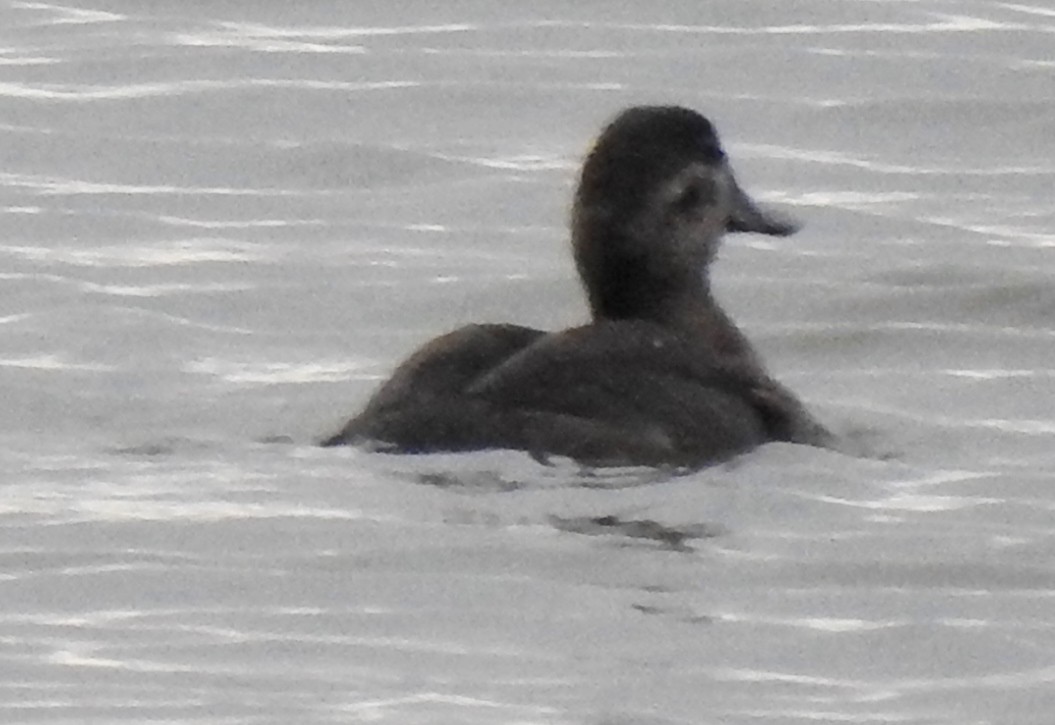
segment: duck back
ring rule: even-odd
[[[376,394],[361,414],[325,444],[372,441],[385,451],[408,453],[506,448],[523,450],[536,455],[564,455],[594,464],[697,465],[721,461],[770,439],[765,412],[752,403],[752,383],[722,369],[708,349],[661,326],[642,321],[602,322],[551,334],[512,325],[472,325],[439,338],[415,353]]]

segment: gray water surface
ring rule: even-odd
[[[873,723],[1049,725],[1055,717],[1055,136],[1055,10],[1045,2],[847,0],[606,3],[119,2],[0,2],[0,722],[9,723],[556,723],[606,725]],[[744,187],[805,222],[792,239],[731,236],[714,271],[717,293],[780,377],[844,438],[844,453],[777,444],[691,476],[635,469],[600,473],[511,453],[395,458],[311,445],[351,415],[404,355],[432,336],[469,321],[508,321],[556,329],[587,316],[567,250],[566,211],[578,161],[601,125],[624,105],[659,102],[693,106],[715,120]]]

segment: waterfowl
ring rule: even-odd
[[[769,377],[755,349],[713,299],[707,272],[725,232],[753,232],[784,237],[797,231],[795,224],[757,205],[737,184],[711,122],[693,110],[672,106],[638,106],[622,111],[602,132],[584,161],[572,209],[571,234],[575,263],[589,302],[591,322],[555,333],[512,324],[472,324],[435,339],[411,355],[368,402],[364,410],[321,444],[329,445],[368,443],[377,450],[405,453],[476,450],[498,448],[523,450],[537,456],[562,455],[593,465],[661,465],[700,466],[718,462],[772,440],[825,446],[831,437],[791,392]]]

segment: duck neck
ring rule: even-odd
[[[623,260],[606,260],[604,273],[591,280],[584,279],[593,319],[643,319],[671,327],[685,327],[715,306],[708,280],[701,274],[672,269],[658,269],[647,259],[627,259]]]
[[[612,254],[612,249],[640,249],[641,245],[622,239],[610,232],[601,239],[590,239],[581,229],[575,241],[576,261],[588,298],[593,320],[645,320],[676,330],[705,342],[721,359],[738,368],[761,372],[760,359],[747,339],[714,300],[704,260],[697,264],[686,264],[654,255]]]

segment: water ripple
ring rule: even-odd
[[[823,35],[846,34],[911,34],[1000,32],[1020,32],[1055,33],[1055,26],[1045,26],[1032,23],[999,21],[970,16],[932,12],[927,14],[935,19],[928,22],[910,23],[850,23],[767,25],[755,27],[677,24],[601,23],[583,23],[560,21],[537,23],[541,25],[592,28],[599,27],[622,30],[687,34],[752,36],[763,35]]]
[[[348,81],[323,81],[315,79],[233,79],[224,81],[198,80],[129,84],[112,86],[80,84],[50,84],[0,83],[0,95],[23,99],[74,102],[139,99],[153,97],[172,97],[189,94],[213,92],[226,92],[239,89],[298,89],[340,91],[364,91],[414,88],[423,84],[419,81],[397,80],[352,82]]]
[[[168,37],[175,46],[241,48],[249,51],[272,53],[361,54],[369,51],[362,45],[339,44],[332,41],[372,37],[456,33],[475,30],[477,26],[466,24],[378,27],[278,27],[253,23],[220,22],[211,30],[175,33]]]
[[[113,366],[97,363],[89,363],[71,362],[60,355],[52,354],[44,354],[30,357],[6,357],[0,358],[0,367],[56,371],[84,371],[103,372],[115,370]]]
[[[41,2],[29,2],[18,0],[11,3],[11,7],[21,10],[39,10],[51,12],[54,16],[51,20],[38,23],[42,25],[71,25],[116,22],[127,19],[127,16],[111,12],[96,10],[91,10]]]
[[[361,372],[367,365],[361,362],[341,361],[300,363],[243,361],[234,361],[210,357],[191,361],[184,366],[185,371],[190,373],[214,376],[231,383],[242,385],[270,385],[286,383],[335,382],[353,379],[377,379],[377,375],[365,375]]]
[[[38,194],[48,196],[71,195],[97,195],[110,194],[133,195],[172,195],[256,197],[306,197],[323,196],[338,193],[326,190],[288,189],[259,189],[239,187],[218,187],[108,183],[39,175],[35,175],[0,173],[0,185],[27,188]]]
[[[996,165],[972,166],[944,166],[896,164],[874,158],[866,158],[832,150],[792,148],[768,144],[736,144],[738,150],[743,150],[747,157],[756,157],[793,160],[828,165],[847,166],[882,174],[974,176],[990,177],[1055,174],[1055,165],[1004,166]],[[794,202],[797,197],[793,192],[786,197],[777,197],[783,201]],[[841,190],[839,194],[861,193]]]
[[[166,241],[155,244],[140,244],[125,246],[111,246],[101,245],[84,248],[0,245],[0,252],[9,256],[38,262],[59,263],[83,267],[116,268],[134,268],[224,262],[237,262],[258,261],[266,257],[260,245],[232,240],[209,238]],[[23,273],[12,273],[8,276],[23,278],[31,275]],[[68,281],[62,277],[50,275],[52,281]]]

